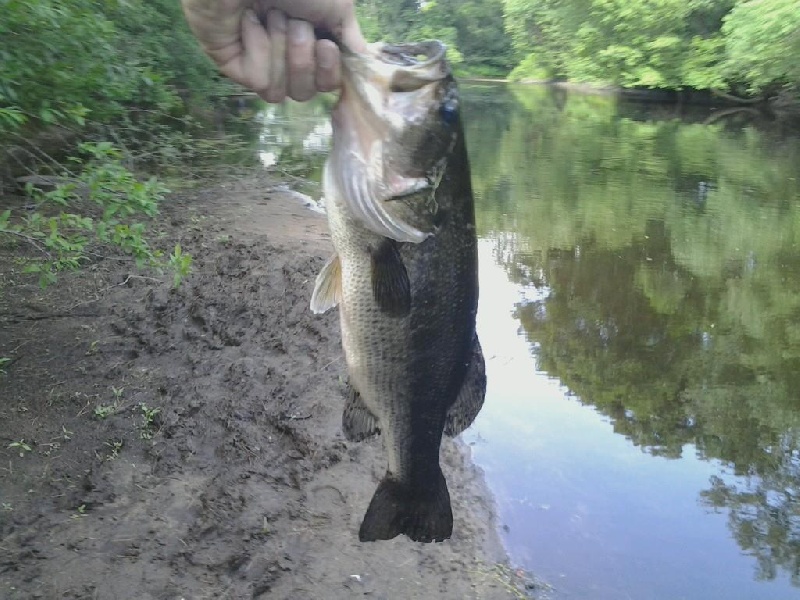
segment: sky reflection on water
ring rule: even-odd
[[[585,599],[765,599],[795,598],[798,591],[785,584],[754,584],[754,561],[732,541],[725,512],[702,506],[698,497],[713,475],[736,479],[719,461],[699,460],[692,445],[687,445],[680,460],[651,456],[612,431],[611,420],[579,402],[558,380],[539,370],[512,310],[515,304],[536,294],[509,281],[505,271],[497,265],[491,239],[480,242],[482,296],[477,326],[487,358],[488,397],[476,424],[463,436],[473,447],[473,457],[486,473],[487,483],[495,496],[507,547],[513,559],[554,587],[551,597]]]

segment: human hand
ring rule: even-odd
[[[268,102],[281,102],[288,96],[299,101],[307,100],[320,91],[330,91],[340,86],[340,52],[331,40],[315,40],[314,26],[330,30],[355,51],[364,50],[366,44],[356,20],[353,0],[181,0],[187,22],[206,52],[219,67],[223,74],[257,93]]]

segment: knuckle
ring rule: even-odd
[[[290,69],[293,73],[303,73],[312,72],[315,67],[315,62],[310,52],[289,52],[287,55],[287,62]]]

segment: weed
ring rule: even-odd
[[[175,272],[176,286],[188,273],[192,258],[176,247],[176,252],[165,262],[163,252],[150,246],[145,223],[157,215],[158,204],[169,190],[154,177],[140,182],[126,166],[124,153],[108,142],[78,144],[81,156],[68,158],[68,162],[73,171],[65,170],[54,190],[45,192],[28,182],[25,191],[34,206],[34,211],[13,214],[10,209],[0,212],[0,240],[12,240],[25,243],[35,251],[35,256],[21,259],[24,273],[36,274],[42,287],[55,283],[59,271],[80,269],[101,246],[110,247],[131,257],[138,267],[170,268]],[[96,342],[89,348],[89,354],[96,352]],[[195,225],[200,228],[201,219]]]
[[[76,508],[76,513],[71,516],[72,519],[79,519],[87,516],[86,507],[85,503],[81,505]]]
[[[146,404],[142,403],[139,405],[141,410],[143,419],[140,428],[140,433],[141,439],[153,439],[155,423],[157,416],[162,410],[159,408],[149,408]]]
[[[7,374],[6,368],[5,367],[11,363],[13,359],[9,357],[0,357],[0,374],[4,375]]]
[[[50,457],[52,453],[59,450],[61,446],[59,442],[51,442],[49,443],[45,443],[41,445],[42,449],[41,451],[46,457]]]
[[[116,459],[119,455],[120,452],[123,447],[123,440],[110,440],[105,442],[105,445],[109,447],[110,451],[108,455],[105,458],[106,461],[110,461]]]
[[[95,407],[94,411],[94,415],[97,419],[102,420],[114,414],[119,410],[119,406],[125,389],[124,387],[118,388],[112,385],[110,389],[111,389],[114,399],[112,404],[101,404]]]
[[[191,226],[190,224],[189,228],[195,231],[202,231],[204,227],[204,223],[208,217],[204,216],[200,216],[192,215],[190,218]]]
[[[13,511],[13,507],[11,503],[3,502],[1,506],[2,511],[6,512],[10,512]]]
[[[32,447],[22,439],[11,443],[8,446],[9,449],[18,449],[20,457],[24,457],[26,452],[32,452]]]
[[[168,264],[173,273],[173,286],[178,287],[182,281],[191,271],[192,259],[191,255],[184,253],[181,248],[180,244],[176,244],[174,250],[169,259]]]
[[[116,413],[117,409],[117,405],[98,405],[94,410],[94,415],[97,419],[102,420]]]

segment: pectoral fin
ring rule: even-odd
[[[334,307],[339,303],[341,296],[341,265],[338,254],[334,254],[325,264],[316,279],[315,286],[312,295],[310,307],[313,313],[318,314],[323,313]]]
[[[347,441],[361,441],[379,433],[380,431],[377,419],[364,404],[358,392],[352,386],[348,386],[349,388],[342,419],[343,432]]]
[[[382,243],[371,252],[372,265],[371,272],[373,295],[382,312],[394,317],[403,317],[409,314],[411,306],[411,292],[408,274],[395,242],[385,238]]]
[[[458,397],[448,411],[446,418],[444,432],[451,437],[458,435],[470,426],[481,409],[484,401],[486,386],[485,362],[480,344],[476,335],[474,339],[470,363]]]

